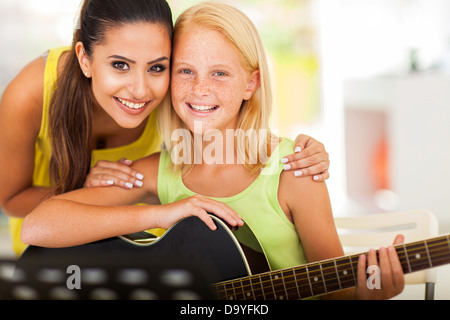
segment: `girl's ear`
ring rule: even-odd
[[[83,73],[87,78],[91,78],[90,68],[90,64],[89,59],[85,51],[84,46],[82,42],[77,42],[75,46],[75,49],[76,53],[79,63],[81,69]]]
[[[255,70],[251,75],[249,80],[248,83],[247,89],[245,92],[244,96],[244,100],[248,100],[251,99],[256,90],[259,88],[260,84],[260,72],[259,70]]]

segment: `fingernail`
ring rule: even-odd
[[[125,186],[130,189],[133,188],[133,184],[129,182],[127,182],[126,181]]]
[[[289,164],[287,164],[283,166],[283,169],[286,170],[290,170],[291,169],[291,165]]]
[[[288,159],[286,158],[282,158],[281,161],[281,163],[287,163],[288,161]]]
[[[114,181],[112,180],[108,180],[105,182],[109,185],[113,185],[114,183]]]
[[[135,183],[136,186],[141,187],[143,186],[143,182],[139,180],[136,180]]]
[[[302,147],[296,146],[294,150],[294,152],[301,152],[302,149],[300,148]]]
[[[131,165],[133,162],[131,160],[125,159],[124,162],[125,162],[129,165]]]
[[[295,171],[294,174],[296,177],[300,176],[304,173],[301,171]]]
[[[316,182],[317,180],[318,182],[319,178],[318,176],[314,176],[313,178]]]
[[[142,180],[144,177],[145,176],[140,173],[137,173],[136,176],[139,180]]]

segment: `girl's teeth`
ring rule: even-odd
[[[139,109],[143,107],[147,103],[134,103],[124,100],[123,100],[119,98],[117,98],[120,102],[130,108],[135,109]]]
[[[191,105],[192,109],[193,109],[197,111],[208,111],[212,110],[216,108],[216,106],[205,106]]]

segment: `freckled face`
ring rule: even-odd
[[[87,63],[87,70],[92,79],[92,91],[100,107],[120,126],[126,128],[134,128],[140,125],[160,103],[164,97],[168,89],[170,78],[170,66],[171,44],[166,28],[158,24],[140,22],[142,23],[127,24],[107,31],[104,42],[94,47],[93,52]]]
[[[236,47],[217,31],[193,26],[176,34],[173,50],[173,57],[171,87],[173,107],[177,113],[190,130],[194,131],[194,121],[201,121],[203,134],[207,129],[216,129],[223,130],[236,128],[236,123],[243,100],[249,99],[253,92],[248,91],[250,74],[242,67]]]

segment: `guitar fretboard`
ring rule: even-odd
[[[233,300],[292,300],[303,299],[349,288],[357,285],[357,265],[360,253],[308,264],[297,267],[263,273],[237,279],[221,282],[214,285],[220,299]],[[439,237],[395,246],[398,255],[405,274],[439,266],[450,263],[450,240],[448,235]]]

